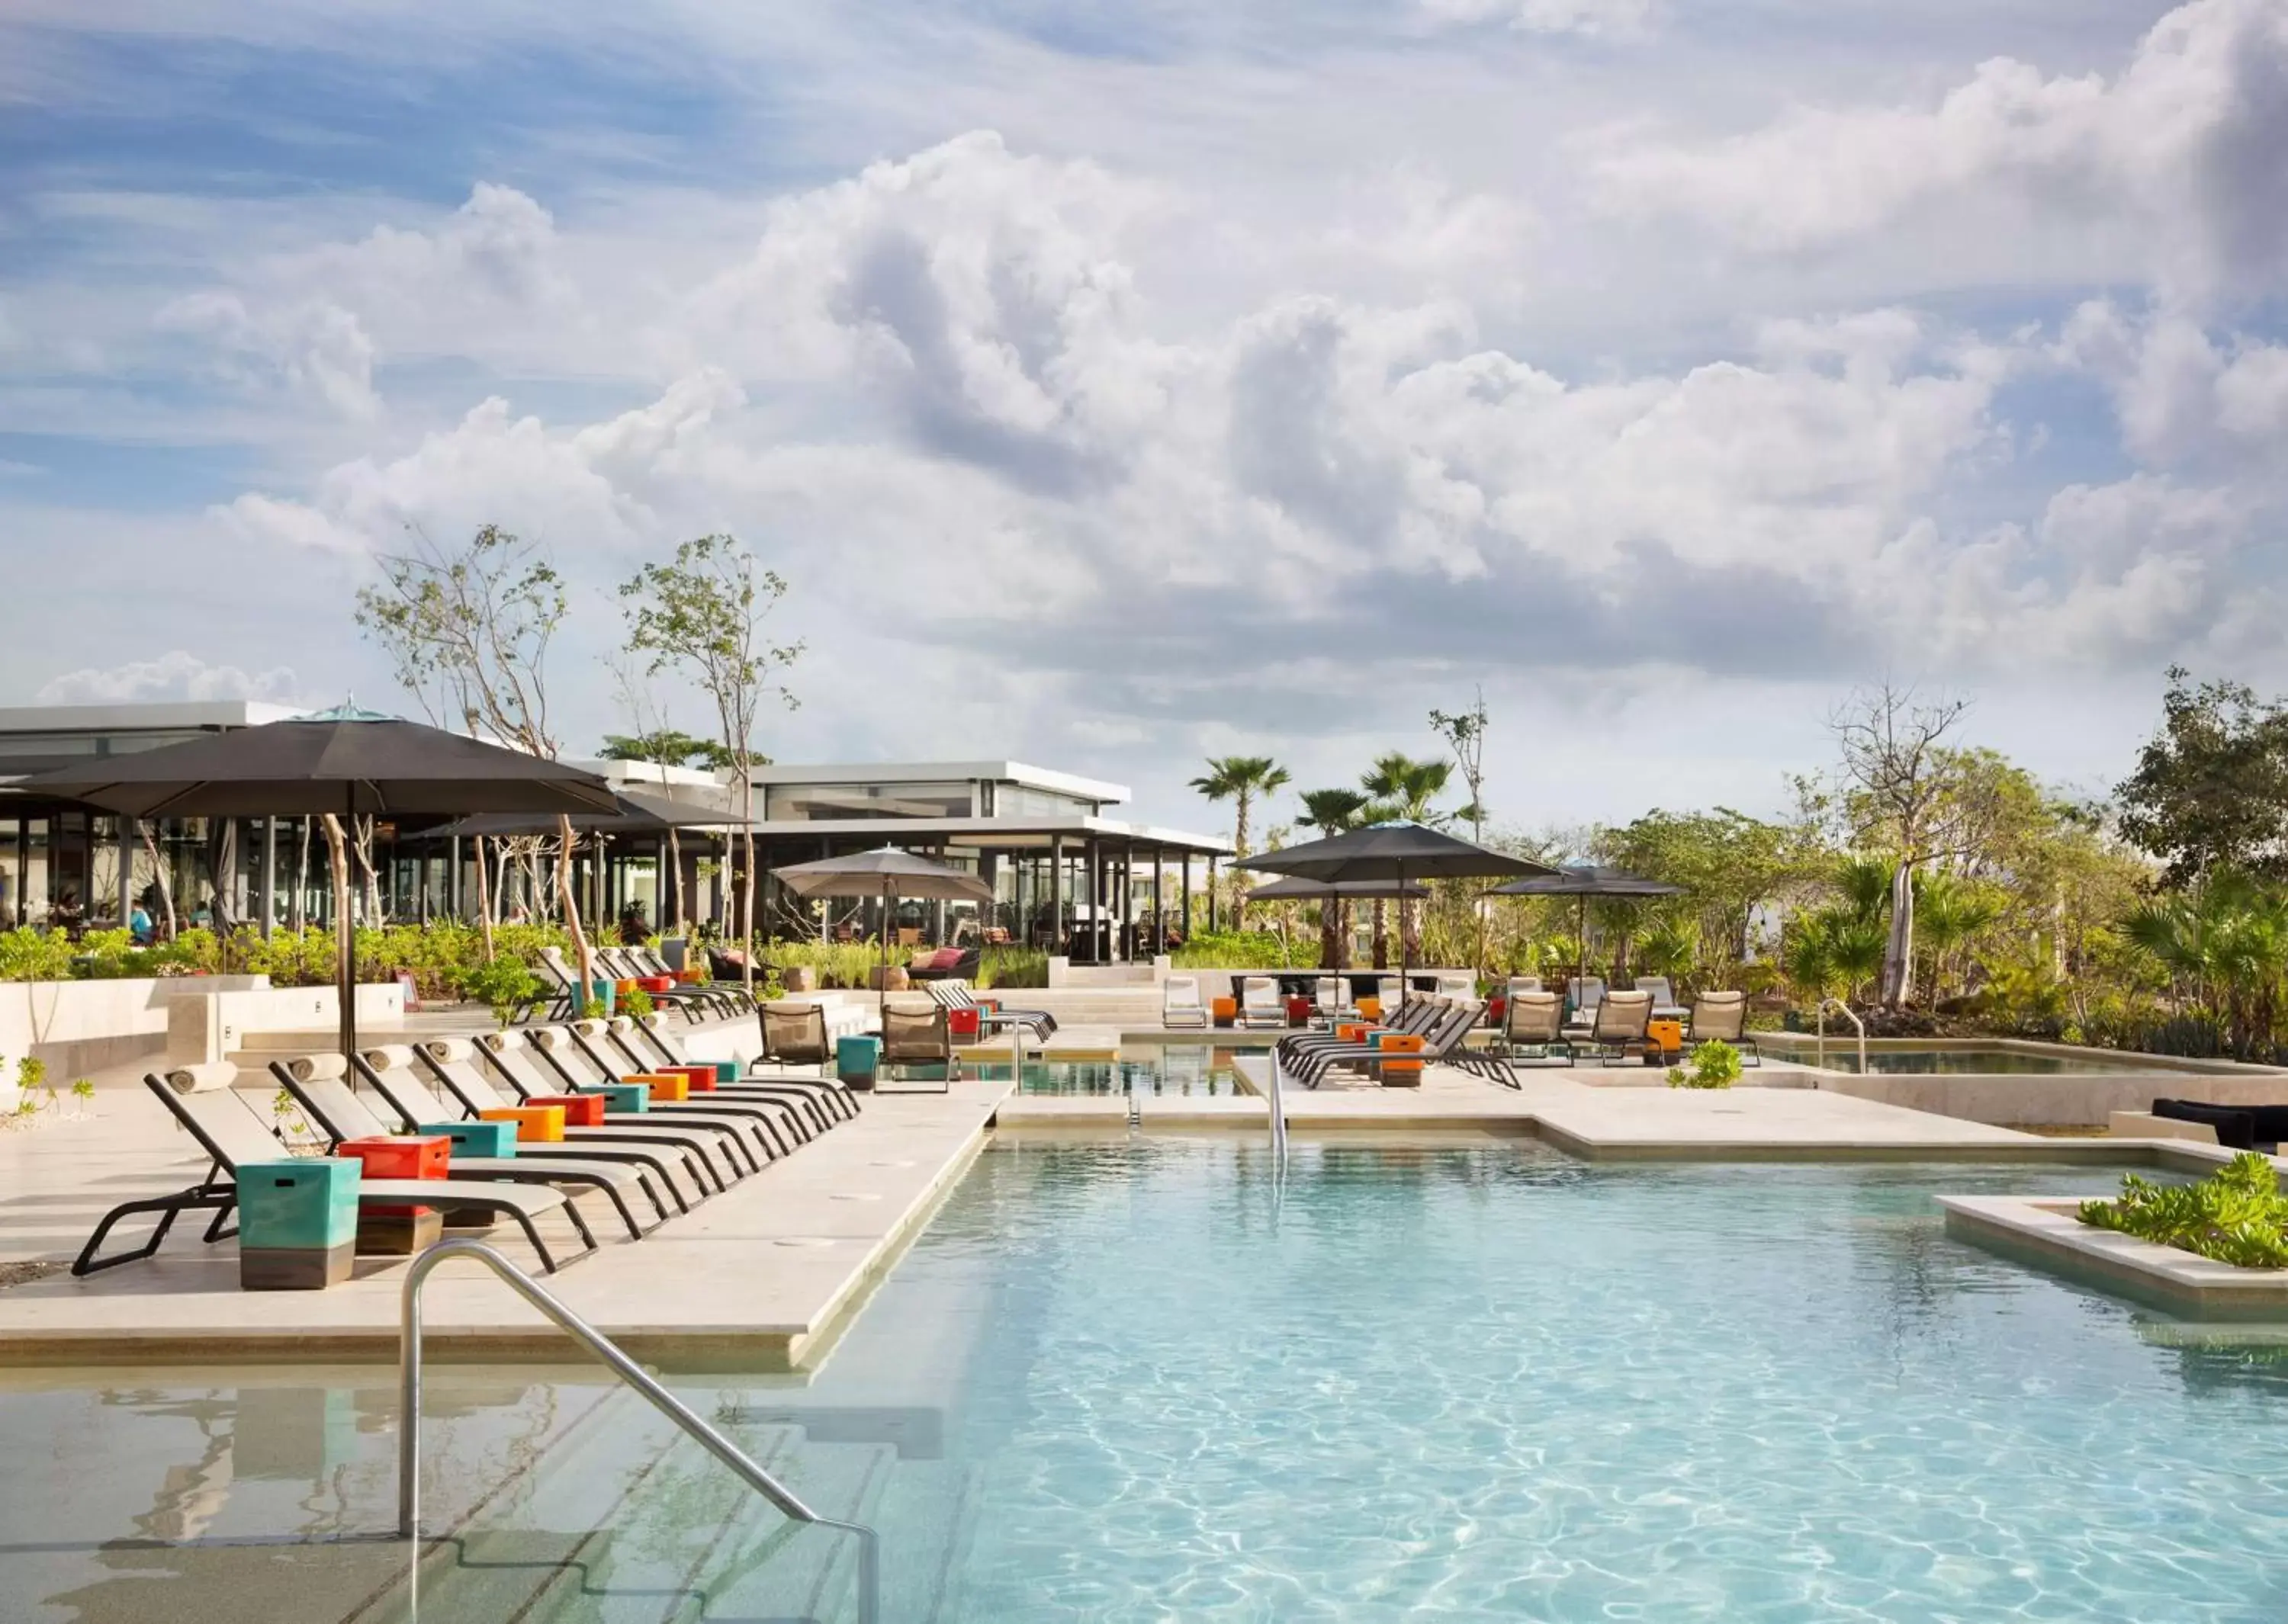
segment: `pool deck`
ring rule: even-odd
[[[631,1242],[592,1198],[584,1207],[603,1245],[546,1282],[578,1313],[642,1358],[687,1369],[793,1370],[814,1367],[830,1351],[836,1332],[993,1135],[1267,1132],[1268,1057],[1242,1053],[1234,1061],[1256,1095],[1141,1095],[1132,1097],[1015,1094],[1005,1081],[965,1080],[948,1093],[878,1094],[857,1117],[643,1239]],[[204,1176],[204,1161],[129,1067],[106,1076],[84,1113],[0,1134],[0,1364],[31,1367],[213,1360],[392,1361],[397,1351],[402,1259],[361,1259],[352,1281],[324,1292],[241,1292],[235,1246],[203,1246],[195,1214],[179,1222],[159,1256],[77,1280],[61,1271],[104,1212],[118,1202],[182,1188]],[[2214,1148],[2105,1138],[2055,1139],[1901,1108],[1809,1085],[1789,1067],[1767,1067],[1766,1085],[1707,1092],[1668,1089],[1646,1069],[1530,1070],[1517,1091],[1451,1067],[1431,1066],[1421,1089],[1396,1089],[1342,1077],[1320,1090],[1284,1088],[1291,1129],[1301,1137],[1362,1136],[1394,1144],[1529,1137],[1592,1160],[1956,1159],[2210,1166]],[[498,1281],[471,1264],[441,1274],[424,1298],[437,1358],[576,1359],[574,1347]],[[493,1237],[514,1262],[532,1261],[511,1229]],[[270,1090],[256,1084],[246,1097],[266,1111]],[[547,1232],[552,1247],[570,1240],[560,1219]]]

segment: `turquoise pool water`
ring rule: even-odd
[[[1229,1096],[1252,1092],[1238,1079],[1232,1051],[1205,1044],[1181,1043],[1156,1048],[1127,1044],[1118,1061],[1028,1061],[1021,1070],[1021,1092],[1057,1095],[1141,1095]],[[965,1064],[965,1072],[989,1078],[1006,1078],[1010,1069],[1005,1057],[997,1063],[984,1057],[991,1051],[982,1050]]]
[[[673,1385],[826,1509],[882,1530],[886,1620],[2120,1620],[2126,1624],[2273,1624],[2288,1615],[2288,1348],[2201,1335],[1946,1239],[1931,1192],[2109,1190],[2111,1172],[1927,1166],[1585,1166],[1529,1144],[1415,1150],[1298,1142],[1283,1182],[1252,1142],[1138,1138],[1114,1143],[1014,1143],[984,1153],[814,1376],[679,1375]],[[731,1486],[725,1472],[579,1367],[438,1368],[433,1372],[431,1514],[456,1532],[450,1567],[412,1609],[393,1585],[389,1525],[393,1406],[387,1370],[92,1373],[0,1390],[0,1618],[95,1624],[171,1617],[540,1621],[852,1619],[846,1542],[788,1528]]]
[[[1876,1074],[1941,1074],[2076,1075],[2163,1073],[2186,1070],[2159,1059],[2133,1058],[2099,1054],[2062,1056],[1999,1049],[1870,1050],[1866,1070]],[[1809,1043],[1791,1049],[1774,1045],[1765,1050],[1769,1058],[1855,1073],[1861,1069],[1855,1044],[1831,1042],[1819,1059]]]

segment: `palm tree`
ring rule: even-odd
[[[1451,762],[1422,762],[1394,751],[1379,757],[1362,780],[1362,788],[1376,799],[1379,820],[1403,820],[1435,826],[1449,820],[1431,804],[1445,789],[1452,770]],[[1419,924],[1412,903],[1401,899],[1401,929],[1408,958],[1419,956]],[[1383,903],[1378,899],[1375,905],[1375,968],[1386,968],[1389,963]]]
[[[1366,794],[1342,787],[1303,792],[1301,798],[1305,811],[1296,822],[1327,837],[1359,826],[1369,804]],[[1345,900],[1329,897],[1320,902],[1321,945],[1321,967],[1331,970],[1347,968],[1350,905]]]
[[[1290,781],[1289,772],[1269,757],[1234,757],[1207,759],[1208,773],[1191,780],[1190,787],[1213,803],[1229,799],[1235,803],[1234,841],[1235,858],[1249,856],[1250,813],[1257,796],[1267,797]],[[1234,891],[1233,921],[1236,928],[1245,904],[1245,894],[1235,869],[1232,882]]]
[[[1918,874],[1914,878],[1918,935],[1932,954],[1928,994],[1931,1009],[1937,1009],[1950,955],[1990,929],[2001,917],[2003,905],[1992,888],[1934,870]]]

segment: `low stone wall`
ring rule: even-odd
[[[177,1002],[164,1042],[167,1058],[181,1065],[224,1059],[242,1051],[307,1048],[311,1034],[333,1033],[338,1026],[338,1001],[335,987],[274,988],[262,977],[256,986]],[[356,1013],[361,1029],[401,1027],[406,1013],[402,987],[394,982],[356,986]]]
[[[12,1088],[18,1059],[28,1055],[47,1064],[52,1078],[64,1081],[166,1050],[174,1009],[185,1001],[200,1002],[214,994],[268,987],[266,976],[211,976],[174,978],[0,983],[0,1081]]]
[[[2239,1077],[2158,1070],[2149,1073],[2058,1074],[1816,1074],[1816,1086],[1826,1090],[1886,1104],[2005,1127],[2104,1127],[2113,1112],[2146,1112],[2156,1097],[2174,1097],[2228,1105],[2288,1104],[2288,1073],[2250,1072]]]

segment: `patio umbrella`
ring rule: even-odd
[[[663,831],[668,828],[746,827],[736,812],[620,787],[612,792],[613,809],[568,814],[574,830],[609,835]],[[557,819],[520,812],[488,812],[471,815],[423,833],[422,838],[495,837],[556,833]]]
[[[890,844],[864,852],[784,867],[773,871],[777,878],[803,898],[881,896],[886,909],[881,940],[882,968],[886,971],[890,933],[888,923],[892,905],[902,898],[993,902],[993,889],[972,873],[925,860]],[[878,1008],[886,1012],[886,973],[879,990]]]
[[[610,787],[593,774],[458,734],[347,706],[316,715],[207,736],[162,749],[105,757],[22,780],[28,790],[74,799],[128,817],[338,814],[349,821],[364,815],[433,815],[486,812],[560,814],[613,810]],[[336,872],[339,1035],[344,1054],[355,1053],[354,961],[346,861]]]
[[[1270,900],[1301,900],[1370,899],[1424,899],[1432,894],[1427,885],[1410,881],[1402,888],[1396,881],[1374,881],[1360,880],[1330,883],[1289,875],[1251,889],[1248,893],[1250,902]]]
[[[1682,887],[1629,874],[1616,867],[1588,865],[1570,867],[1506,883],[1485,893],[1491,896],[1571,896],[1579,899],[1577,939],[1579,947],[1579,963],[1577,973],[1585,979],[1587,947],[1585,921],[1587,901],[1591,898],[1650,898],[1685,894]]]
[[[1315,841],[1238,861],[1237,867],[1339,884],[1354,882],[1394,883],[1402,891],[1410,880],[1555,875],[1548,866],[1492,851],[1410,820],[1394,820],[1370,825]],[[1401,1002],[1408,994],[1409,946],[1402,925]]]

